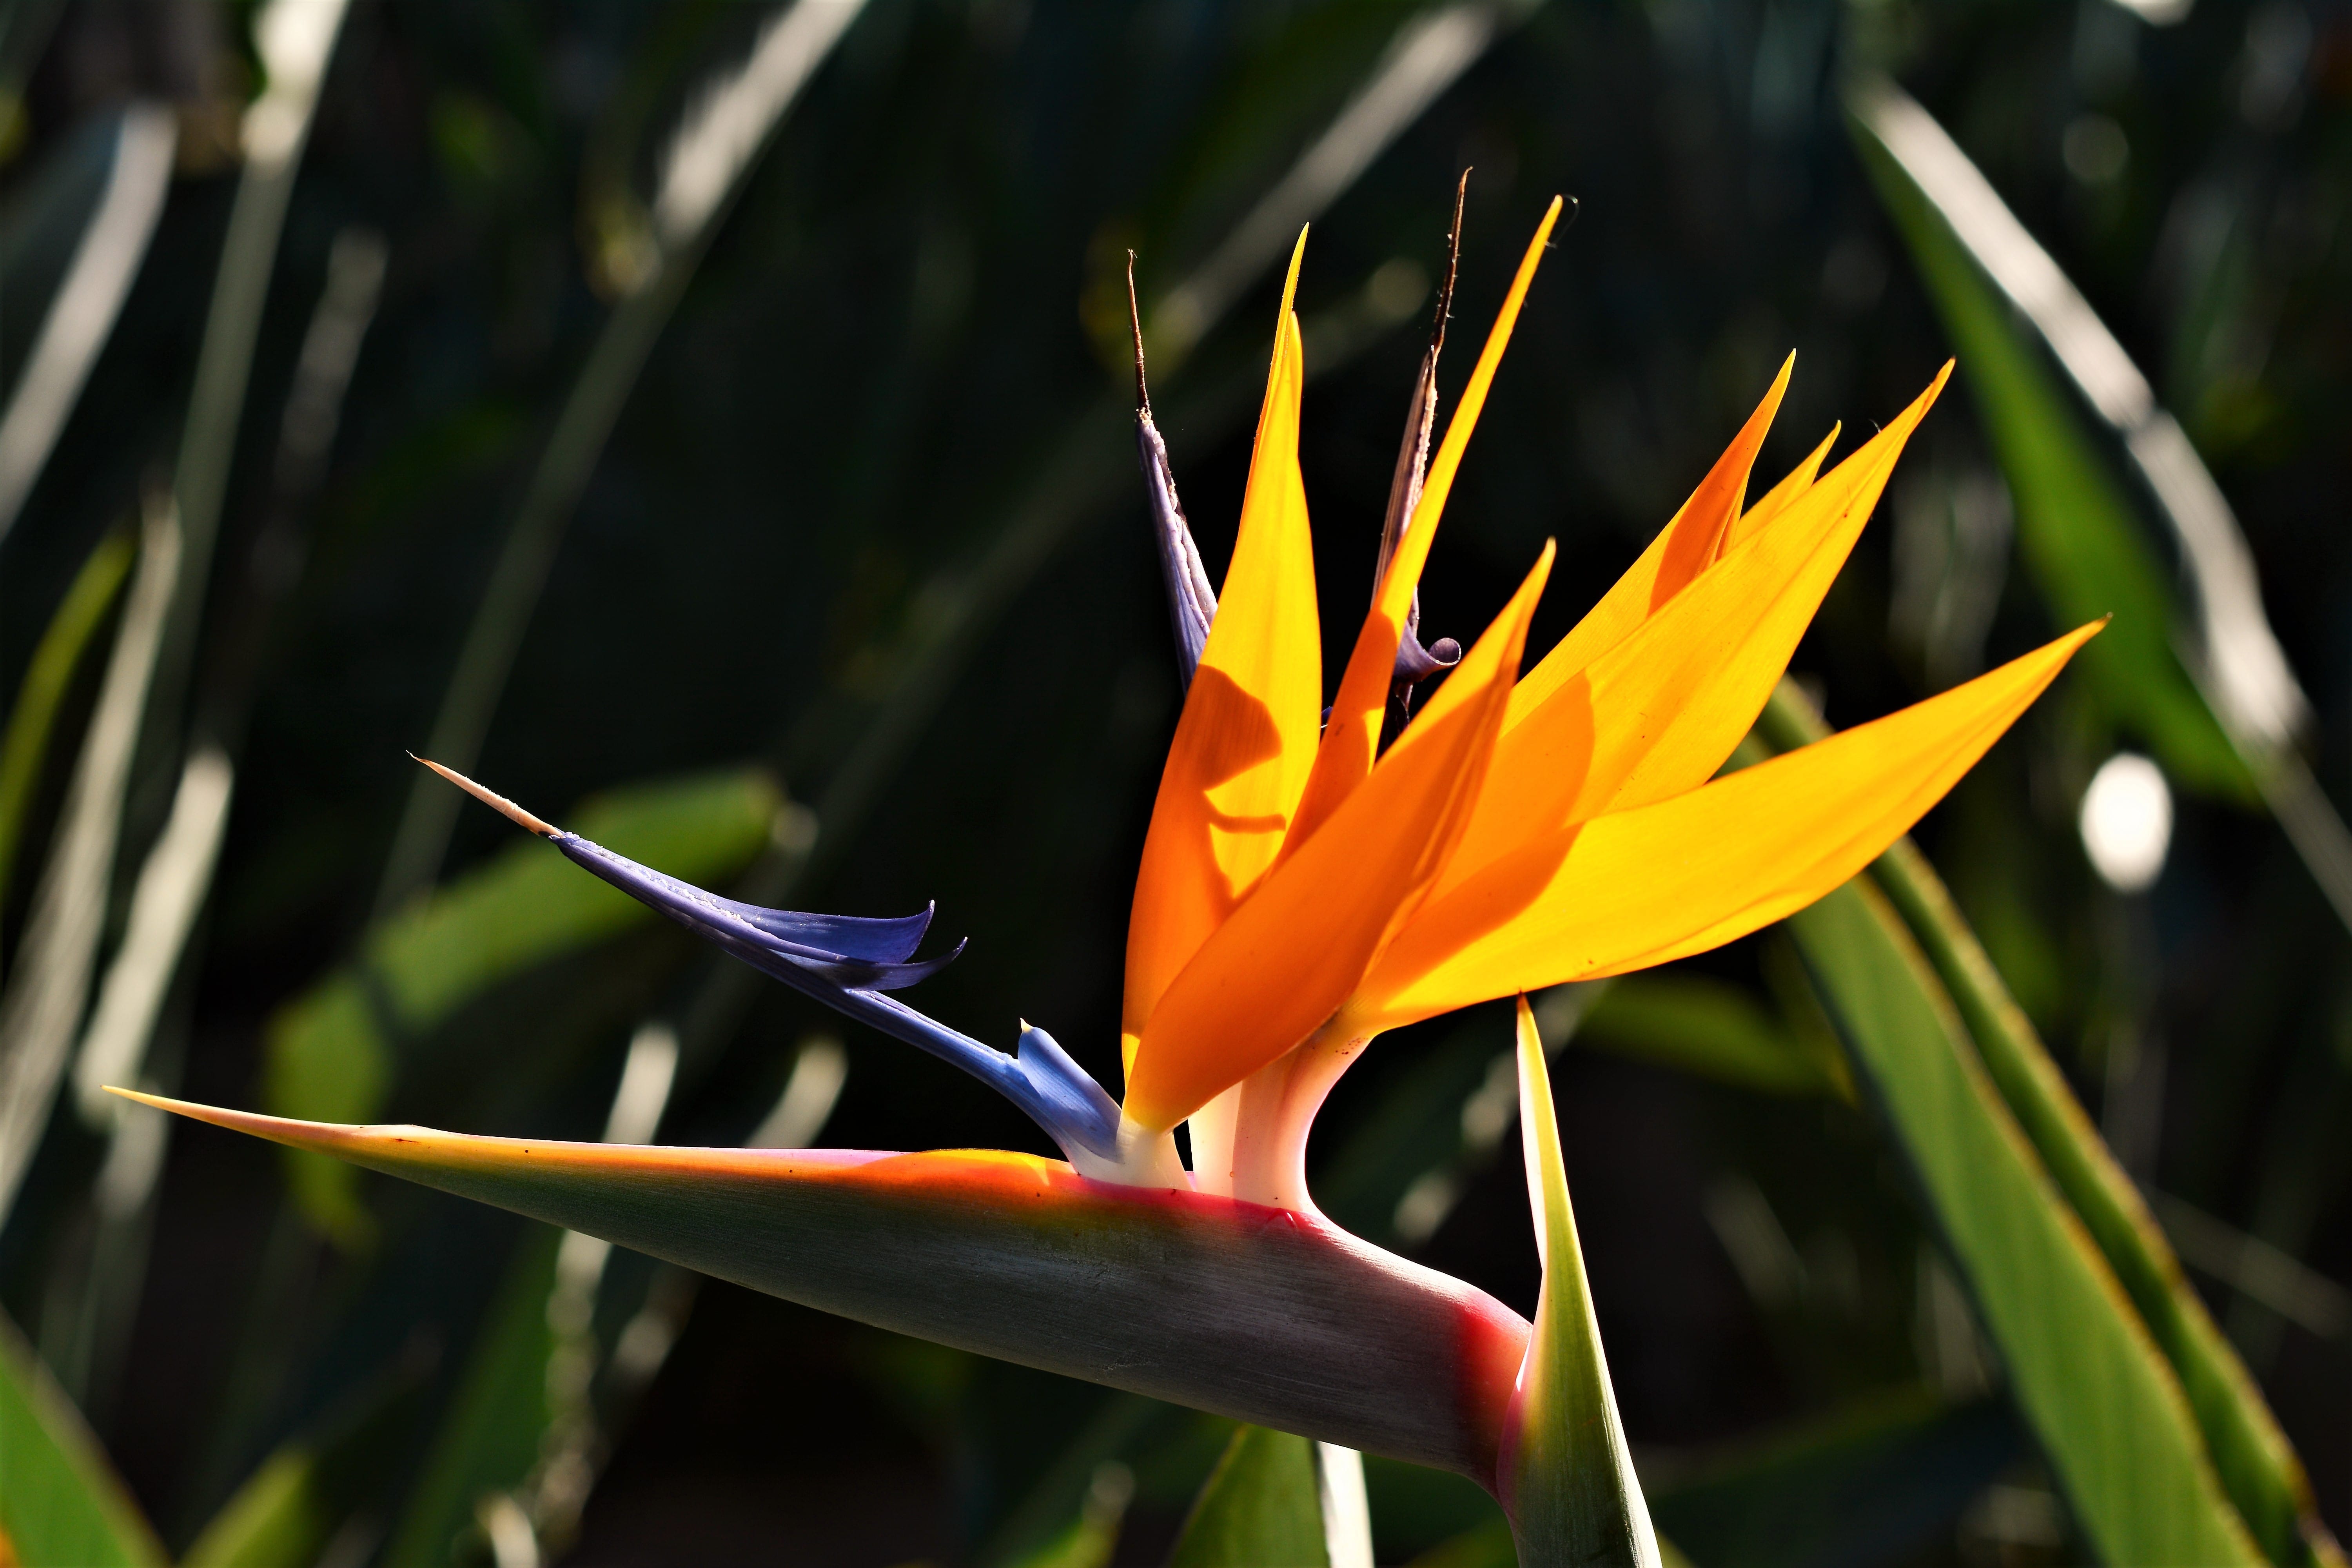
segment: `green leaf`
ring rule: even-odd
[[[365,1122],[380,1112],[397,1071],[393,1040],[429,1030],[499,984],[524,971],[654,920],[653,911],[535,841],[524,840],[372,932],[358,965],[336,972],[278,1011],[268,1025],[262,1099],[274,1111],[310,1120]],[[782,796],[764,772],[740,770],[631,786],[589,801],[577,814],[578,830],[614,851],[698,885],[720,881],[748,865],[766,843]],[[289,1157],[289,1183],[297,1206],[311,1223],[346,1247],[365,1244],[373,1228],[350,1166],[298,1152]]]
[[[1500,1518],[1475,1527],[1412,1559],[1407,1568],[1517,1568],[1521,1561],[1507,1521]],[[1694,1568],[1690,1561],[1669,1539],[1657,1537],[1659,1568]]]
[[[1116,1552],[1120,1526],[1135,1489],[1134,1473],[1125,1464],[1107,1459],[1097,1466],[1076,1517],[1060,1531],[1034,1550],[1007,1562],[1006,1568],[1107,1568]]]
[[[1507,1520],[1498,1519],[1473,1527],[1412,1559],[1407,1568],[1517,1568],[1519,1559]]]
[[[404,1442],[412,1433],[421,1381],[416,1368],[402,1368],[362,1393],[351,1408],[319,1431],[286,1443],[263,1462],[205,1527],[182,1561],[181,1568],[307,1568],[317,1563],[335,1534],[356,1512],[382,1496],[387,1475],[399,1473]]]
[[[1864,1084],[1881,1107],[2007,1369],[2013,1394],[2085,1532],[2109,1563],[2255,1563],[2263,1556],[2222,1489],[2179,1384],[2101,1255],[1986,1073],[1948,996],[1895,910],[1867,879],[1853,880],[1788,921]]]
[[[1998,1089],[2179,1376],[2229,1496],[2273,1562],[2343,1563],[2343,1553],[2321,1523],[2305,1468],[2250,1374],[2181,1271],[2178,1258],[2131,1179],[2118,1165],[1933,868],[1908,838],[1896,842],[1873,872],[1936,968]],[[1759,727],[1783,750],[1819,740],[1828,730],[1800,695],[1785,687],[1774,695]]]
[[[127,1097],[482,1201],[815,1308],[911,1336],[1494,1482],[1496,1443],[1526,1342],[1526,1324],[1476,1289],[1375,1248],[1314,1216],[1192,1194],[1087,1182],[1058,1161],[974,1150],[916,1154],[622,1146],[469,1137],[410,1127],[335,1128],[131,1095]]]
[[[74,675],[127,576],[136,554],[136,541],[127,531],[107,534],[86,558],[34,649],[0,740],[0,896],[5,896],[58,712]]]
[[[1875,875],[1948,984],[1992,1079],[2179,1378],[2227,1490],[2273,1562],[2345,1562],[2341,1550],[2320,1524],[2307,1474],[2251,1375],[2193,1289],[2144,1199],[2107,1148],[1925,858],[1906,839],[1875,867]]]
[[[72,1564],[79,1568],[143,1568],[166,1562],[162,1547],[73,1405],[5,1318],[0,1316],[0,1560],[26,1565]]]
[[[561,1233],[535,1227],[520,1248],[477,1336],[476,1343],[383,1562],[384,1568],[436,1568],[453,1558],[453,1543],[471,1530],[484,1499],[515,1492],[530,1475],[550,1421],[549,1360],[555,1342],[547,1310],[554,1281]]]
[[[1652,1500],[1658,1524],[1700,1562],[1759,1568],[1796,1568],[1815,1563],[1894,1561],[1927,1545],[2018,1453],[2021,1434],[2006,1407],[1994,1402],[1948,1406],[1923,1388],[1874,1397],[1721,1458],[1657,1491]]]
[[[1018,1437],[1008,1443],[992,1425],[982,1436],[963,1439],[987,1450],[999,1478],[992,1489],[1003,1489],[1012,1467],[1044,1458],[1034,1478],[1009,1500],[1003,1513],[989,1527],[971,1559],[980,1568],[1035,1568],[1065,1547],[1118,1470],[1139,1490],[1139,1469],[1166,1469],[1165,1454],[1194,1447],[1204,1419],[1194,1413],[1128,1394],[1099,1394],[1088,1418],[1066,1420],[1058,1428],[1068,1439],[1057,1455],[1024,1454]],[[1213,1446],[1177,1492],[1183,1498],[1194,1496],[1223,1447],[1227,1424],[1211,1422],[1217,1429]],[[1017,1419],[1034,1415],[1040,1402],[990,1394],[985,1402],[992,1418],[1019,1406]]]
[[[1625,1440],[1599,1336],[1567,1184],[1545,1054],[1531,1012],[1522,996],[1517,1008],[1521,1128],[1543,1282],[1506,1441],[1505,1498],[1523,1562],[1530,1568],[1617,1563],[1658,1568],[1660,1551]]]
[[[1501,1528],[1507,1541],[1508,1521],[1494,1496],[1459,1476],[1368,1455],[1364,1464],[1371,1531],[1383,1561],[1408,1558],[1444,1543],[1480,1525]]]
[[[1694,973],[1637,974],[1618,979],[1593,1005],[1581,1031],[1588,1043],[1622,1055],[1769,1094],[1797,1096],[1832,1094],[1850,1099],[1853,1091],[1842,1059],[1832,1049],[1818,1049],[1779,1020],[1744,987]]]
[[[2073,626],[2111,613],[2115,621],[2076,658],[2108,712],[2144,739],[2175,777],[2191,786],[2251,804],[2258,798],[2252,777],[2183,667],[2171,641],[2179,613],[2163,570],[2137,528],[2133,507],[2049,366],[1943,217],[1860,121],[1853,121],[1855,142],[1949,334],[1981,423],[2014,500],[2018,542],[2029,573],[2058,623]]]
[[[1194,1505],[1170,1559],[1170,1568],[1260,1568],[1268,1564],[1326,1568],[1328,1562],[1314,1446],[1307,1437],[1245,1425],[1237,1430]]]

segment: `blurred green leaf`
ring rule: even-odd
[[[1107,1459],[1097,1466],[1076,1518],[1061,1531],[1034,1551],[1013,1560],[1008,1568],[1104,1568],[1114,1557],[1126,1509],[1135,1491],[1134,1473],[1123,1463]]]
[[[1404,1068],[1314,1179],[1317,1202],[1338,1225],[1383,1245],[1393,1242],[1400,1203],[1424,1173],[1454,1171],[1465,1158],[1464,1106],[1489,1081],[1491,1068],[1510,1063],[1491,1013],[1475,1011]],[[1491,1153],[1495,1140],[1490,1139],[1477,1155]]]
[[[1545,1272],[1505,1443],[1504,1493],[1524,1555],[1537,1564],[1585,1563],[1654,1564],[1659,1559],[1654,1532],[1624,1437],[1599,1334],[1566,1179],[1545,1051],[1524,997],[1518,1005],[1518,1063],[1521,1123],[1530,1201]]]
[[[183,1558],[181,1568],[308,1568],[318,1562],[339,1530],[361,1509],[382,1494],[388,1476],[397,1474],[403,1458],[402,1446],[414,1428],[419,1381],[413,1369],[401,1369],[363,1392],[352,1409],[320,1432],[292,1440],[274,1451],[208,1522]]]
[[[2076,657],[2106,710],[2151,746],[2172,776],[2191,786],[2250,804],[2258,799],[2252,779],[2180,662],[2171,640],[2179,614],[2164,571],[2137,529],[2131,502],[2048,365],[1942,216],[1868,132],[1855,121],[1855,141],[1945,324],[1988,438],[2013,497],[2020,545],[2031,575],[2057,624],[2072,626],[2112,613],[2114,623]]]
[[[988,1568],[1018,1568],[1049,1555],[1067,1538],[1087,1504],[1106,1463],[1127,1464],[1130,1477],[1139,1450],[1157,1436],[1163,1447],[1171,1418],[1196,1419],[1191,1413],[1133,1394],[1108,1394],[1100,1397],[1090,1418],[1076,1425],[1062,1451],[1050,1458],[1024,1493],[1013,1501],[973,1554],[973,1560]],[[1196,1483],[1184,1488],[1186,1497],[1197,1489]]]
[[[1853,1089],[1843,1060],[1832,1049],[1823,1050],[1780,1020],[1748,991],[1738,985],[1696,973],[1660,973],[1622,977],[1592,1005],[1581,1033],[1587,1043],[1626,1056],[1766,1093],[1791,1096],[1832,1094],[1851,1100]]]
[[[1407,1568],[1518,1568],[1521,1561],[1506,1520],[1498,1516],[1411,1559]],[[1693,1568],[1691,1562],[1669,1539],[1660,1535],[1656,1542],[1658,1568]]]
[[[548,1312],[562,1232],[534,1226],[520,1245],[498,1295],[482,1321],[473,1349],[383,1558],[384,1568],[437,1568],[452,1559],[454,1543],[473,1528],[484,1501],[520,1489],[537,1462],[551,1415],[548,1371],[555,1341]]]
[[[0,1560],[33,1568],[52,1564],[88,1568],[163,1564],[163,1551],[75,1408],[5,1318],[0,1316]]]
[[[518,842],[429,899],[384,922],[368,938],[359,964],[331,975],[278,1011],[267,1028],[263,1101],[275,1112],[310,1120],[372,1121],[389,1094],[395,1069],[394,1040],[430,1030],[471,1000],[514,974],[653,920],[652,911],[534,841]],[[740,770],[632,786],[593,799],[577,812],[577,829],[620,854],[699,885],[721,881],[751,862],[767,842],[783,798],[772,779],[759,770]],[[289,1185],[304,1216],[346,1247],[362,1243],[372,1231],[351,1167],[299,1152],[289,1156]]]
[[[289,1446],[274,1452],[237,1491],[191,1547],[181,1568],[301,1568],[314,1561],[338,1522],[336,1513],[318,1489],[318,1456],[306,1447]]]
[[[1949,1524],[2019,1451],[2019,1435],[2007,1407],[1994,1402],[1950,1406],[1922,1388],[1874,1398],[1707,1465],[1704,1469],[1653,1490],[1656,1520],[1698,1563],[1760,1567],[1849,1568],[1895,1561],[1925,1545]]]
[[[1313,1443],[1305,1437],[1245,1425],[1237,1430],[1196,1501],[1169,1560],[1170,1568],[1261,1568],[1267,1563],[1322,1568],[1328,1562]]]
[[[129,573],[136,554],[136,542],[127,531],[116,531],[104,537],[81,565],[35,648],[0,738],[0,898],[5,896],[59,707],[74,675]]]
[[[1434,1547],[1484,1524],[1507,1529],[1507,1520],[1492,1494],[1465,1477],[1366,1455],[1364,1465],[1374,1539],[1383,1560],[1401,1558]]]
[[[1936,968],[1993,1082],[2052,1177],[2088,1231],[2179,1379],[2229,1495],[2273,1561],[2284,1564],[2315,1560],[2341,1563],[2342,1554],[2319,1521],[2305,1468],[2242,1363],[2184,1276],[2177,1258],[2132,1180],[2118,1165],[1929,862],[1908,838],[1897,842],[1874,868],[1874,874]],[[1772,697],[1759,727],[1783,751],[1820,739],[1828,730],[1800,695],[1785,686]]]
[[[1499,1517],[1474,1527],[1410,1560],[1409,1568],[1518,1568],[1519,1558],[1507,1519]]]
[[[1788,923],[1863,1077],[1886,1117],[2007,1369],[2017,1402],[2040,1441],[2081,1525],[2104,1559],[2112,1563],[2258,1563],[2263,1557],[2221,1488],[2179,1382],[1990,1080],[1944,989],[1894,909],[1868,880],[1854,880],[1790,919]]]

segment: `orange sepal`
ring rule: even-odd
[[[1718,946],[1804,907],[1860,870],[1921,817],[1995,742],[2104,622],[2093,623],[1948,692],[1664,802],[1570,826],[1522,846],[1424,905],[1388,948],[1340,1016],[1351,1034],[1384,1029],[1517,992],[1644,968]]]
[[[1794,468],[1726,529],[1718,551],[1718,559],[1758,532],[1810,489],[1826,457],[1842,432],[1842,422],[1837,422],[1821,443]]]
[[[1301,848],[1371,772],[1405,620],[1453,482],[1563,203],[1556,195],[1531,239],[1427,475],[1419,501],[1358,636],[1328,716],[1314,765],[1282,853],[1286,858]]]
[[[1737,519],[1756,457],[1785,394],[1795,362],[1792,353],[1744,426],[1683,506],[1616,583],[1523,679],[1508,722],[1516,726],[1526,712],[1673,599],[1719,556],[1725,536]]]
[[[1285,288],[1268,380],[1236,542],[1217,611],[1165,763],[1137,879],[1128,942],[1122,1025],[1128,1058],[1162,991],[1266,870],[1280,848],[1316,751],[1321,693],[1320,644],[1309,523],[1297,450],[1304,371],[1301,334],[1291,307],[1306,237],[1302,232]]]
[[[1524,647],[1527,626],[1554,555],[1549,543],[1521,587],[1414,723],[1304,850],[1285,859],[1213,935],[1162,996],[1132,1062],[1125,1114],[1149,1130],[1170,1128],[1227,1087],[1285,1054],[1320,1025],[1350,992],[1446,863],[1480,785]]]

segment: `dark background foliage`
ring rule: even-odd
[[[877,0],[795,105],[654,349],[579,504],[493,721],[478,775],[560,815],[593,793],[754,760],[818,813],[819,838],[793,899],[807,908],[898,913],[936,899],[941,931],[972,944],[922,1005],[987,1038],[1049,1026],[1083,1064],[1115,1080],[1120,956],[1134,861],[1180,694],[1120,399],[1124,299],[1113,288],[1126,246],[1151,297],[1190,273],[1329,119],[1412,8],[1398,4]],[[1892,416],[1948,357],[1944,334],[1848,140],[1840,73],[1892,69],[1959,138],[2179,413],[2242,516],[2281,638],[2319,710],[2316,759],[2340,799],[2352,672],[2352,12],[2294,0],[2203,0],[2178,26],[2152,27],[2111,1],[1555,0],[1517,23],[1316,222],[1298,294],[1310,349],[1304,458],[1329,670],[1362,602],[1455,174],[1473,168],[1449,396],[1554,191],[1580,209],[1547,261],[1450,509],[1424,593],[1426,633],[1467,640],[1542,542],[1561,547],[1538,645],[1556,637],[1640,550],[1795,353],[1796,375],[1759,472],[1776,479],[1841,418],[1842,451]],[[358,3],[333,58],[258,342],[195,680],[239,627],[235,590],[270,500],[279,412],[333,237],[363,223],[390,257],[293,592],[266,625],[266,650],[215,893],[168,1010],[160,1047],[189,1097],[254,1104],[268,1016],[348,955],[365,931],[420,747],[500,539],[613,302],[603,215],[648,194],[664,138],[691,87],[740,52],[762,10],[724,4]],[[2127,1152],[2135,1173],[2300,1263],[2321,1284],[2352,1275],[2352,969],[2343,931],[2267,817],[2185,796],[2171,860],[2151,894],[2125,899],[2084,863],[2074,803],[2121,734],[2070,683],[2040,706],[1922,828],[1922,838],[2095,1114],[2115,1085],[2158,1096],[2160,1115]],[[1965,1394],[1967,1373],[1938,1358],[1920,1220],[1868,1113],[1571,1047],[1559,1071],[1570,1177],[1631,1434],[1661,1473],[1921,1379]],[[618,1422],[572,1562],[976,1560],[1065,1445],[1107,1408],[1094,1393],[709,1286],[633,1421]],[[522,1232],[454,1200],[369,1187],[380,1247],[363,1257],[289,1238],[268,1150],[204,1130],[173,1136],[128,1330],[81,1388],[132,1489],[176,1545],[277,1443],[409,1356],[430,1406],[455,1376]],[[219,127],[252,89],[245,9],[194,0],[66,6],[29,57],[0,189],[19,209],[58,149],[126,95],[162,96],[182,115],[181,169],[128,306],[0,562],[0,686],[11,690],[66,582],[173,458],[236,171]],[[717,963],[671,931],[640,931],[519,978],[404,1045],[388,1121],[593,1136],[635,1022],[649,1010],[707,1019],[688,1053],[662,1136],[740,1138],[810,1033],[835,1026],[776,986],[709,1005]],[[1852,724],[1913,700],[2053,632],[2053,616],[1998,542],[1975,567],[1982,623],[1929,647],[1906,597],[1932,590],[1902,546],[1907,509],[1991,472],[1958,374],[1792,667]],[[1278,282],[1271,269],[1187,359],[1155,368],[1155,399],[1212,574],[1223,571]],[[2199,1277],[2308,1462],[2338,1531],[2352,1521],[2352,1366],[2331,1338],[2224,1279]],[[824,1142],[851,1147],[988,1145],[1045,1151],[1017,1112],[903,1047],[845,1030],[849,1073]],[[69,1336],[53,1288],[95,1155],[61,1115],[0,1253],[0,1301],[47,1349]],[[1522,1309],[1538,1280],[1517,1163],[1506,1151],[1415,1252]],[[1051,513],[1050,539],[948,663],[932,701],[888,706],[909,648],[996,543]],[[2033,1459],[1907,1541],[1921,1561],[2053,1560]],[[1423,1064],[1473,1045],[1499,1050],[1502,1012],[1439,1021],[1384,1040],[1342,1088],[1318,1132],[1326,1168]],[[1197,1441],[1167,1436],[1122,1552],[1149,1561],[1173,1524]],[[1786,978],[1770,933],[1686,966],[1775,1008]],[[1726,1233],[1764,1200],[1801,1288],[1762,1293]],[[452,876],[510,846],[512,833],[468,810],[446,860]],[[162,818],[169,770],[149,758],[132,796],[132,842]],[[0,931],[18,952],[32,877],[11,883]],[[871,749],[877,712],[915,726],[911,744]],[[32,324],[0,300],[10,374]],[[52,759],[41,823],[62,793],[69,749]]]

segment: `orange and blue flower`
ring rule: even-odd
[[[451,773],[586,869],[662,910],[756,969],[992,1083],[1056,1141],[1068,1163],[989,1151],[902,1154],[604,1147],[297,1122],[137,1096],[152,1104],[467,1195],[887,1328],[1470,1475],[1511,1500],[1530,1457],[1567,1451],[1520,1432],[1572,1387],[1599,1401],[1633,1560],[1648,1540],[1584,1299],[1554,1134],[1529,1125],[1535,1204],[1574,1344],[1563,1349],[1482,1292],[1350,1237],[1317,1213],[1303,1171],[1307,1129],[1333,1083],[1381,1033],[1455,1008],[1704,952],[1797,910],[1857,873],[1943,796],[2098,628],[2087,626],[1945,694],[1754,767],[1721,772],[1764,704],[1949,372],[1835,468],[1821,469],[1836,433],[1751,502],[1750,474],[1790,369],[1654,542],[1575,627],[1522,674],[1528,628],[1554,556],[1547,543],[1511,599],[1466,652],[1420,647],[1415,596],[1453,486],[1561,205],[1541,222],[1433,456],[1435,344],[1414,392],[1373,602],[1327,710],[1308,510],[1298,460],[1305,346],[1292,304],[1305,238],[1291,261],[1232,561],[1220,591],[1210,589],[1138,371],[1139,438],[1187,690],[1138,870],[1126,955],[1120,1100],[1034,1027],[1006,1054],[929,1017],[895,996],[956,956],[917,959],[930,915],[872,921],[763,909],[713,896],[557,829]],[[1522,1005],[1523,1106],[1549,1104]],[[1444,670],[1445,680],[1402,727],[1399,689]],[[1191,1169],[1176,1154],[1177,1126],[1189,1124]]]

